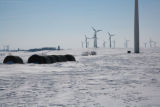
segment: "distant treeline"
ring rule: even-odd
[[[61,50],[60,47],[56,48],[57,47],[45,47],[41,48],[35,48],[26,50],[22,49],[19,49],[19,48],[16,50],[8,50],[8,52],[12,52],[23,51],[35,52],[39,51],[52,50]],[[0,50],[1,51],[7,51],[5,50]]]
[[[45,47],[43,48],[36,48],[27,50],[27,51],[32,52],[40,51],[49,50],[58,50],[54,47]]]

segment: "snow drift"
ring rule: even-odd
[[[160,107],[160,66],[160,48],[152,49],[147,49],[141,50],[141,54],[133,54],[135,53],[128,54],[126,49],[103,49],[84,49],[70,50],[52,51],[46,54],[49,55],[57,55],[70,54],[75,55],[76,61],[66,62],[59,62],[51,64],[13,64],[9,65],[5,64],[2,64],[3,59],[7,56],[8,53],[1,53],[6,55],[0,57],[0,107]],[[29,57],[34,54],[44,55],[45,51],[37,53],[23,52],[13,52],[12,55],[19,56],[24,59],[24,63],[26,63]],[[96,51],[98,55],[92,56],[81,56],[81,52],[82,53],[88,51]]]

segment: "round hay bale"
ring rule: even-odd
[[[67,61],[76,61],[75,57],[72,55],[68,54],[64,56],[67,58]]]
[[[84,56],[88,56],[89,54],[89,52],[84,52],[80,55]]]
[[[45,60],[45,58],[36,54],[35,54],[31,56],[30,56],[28,60],[28,63],[43,64],[44,64]]]
[[[53,59],[54,62],[60,62],[58,55],[51,55]]]
[[[43,64],[51,64],[51,58],[50,60],[49,56],[41,56],[43,60]]]
[[[66,62],[67,60],[67,58],[63,55],[57,55],[58,57],[59,62]]]
[[[127,51],[128,54],[132,53],[130,52],[132,51]]]
[[[3,62],[3,63],[8,64],[23,64],[23,60],[18,56],[14,56],[10,55],[8,56],[6,56]]]
[[[59,57],[57,57],[54,55],[49,55],[48,58],[50,59],[51,63],[56,63],[58,58]]]
[[[91,51],[90,54],[91,55],[95,55],[98,54],[94,51]]]

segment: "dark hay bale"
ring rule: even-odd
[[[58,58],[59,57],[57,57],[53,55],[49,55],[48,58],[49,58],[51,63],[56,63]]]
[[[94,51],[91,51],[90,54],[91,55],[95,55],[98,54]]]
[[[43,64],[51,64],[51,59],[47,56],[41,56],[43,60]]]
[[[57,55],[58,57],[59,62],[66,62],[67,60],[67,58],[63,55]]]
[[[64,56],[67,58],[67,61],[76,61],[75,57],[72,55],[68,54]]]
[[[28,60],[28,63],[43,64],[49,64],[59,62],[58,59],[59,61],[59,57],[55,55],[42,56],[38,55],[34,54],[36,55],[32,55]]]
[[[56,55],[51,55],[54,60],[52,61],[56,62],[60,62],[59,57]]]
[[[3,62],[3,63],[8,64],[23,64],[23,60],[18,56],[14,56],[10,55],[11,56],[6,56]]]
[[[52,55],[44,56],[36,55],[37,54],[30,56],[28,60],[28,63],[43,64],[49,64],[59,62],[74,61],[76,61],[73,55],[68,55],[70,54],[66,55]]]
[[[130,54],[131,52],[132,51],[128,51],[126,52]]]
[[[28,63],[43,64],[44,64],[45,60],[45,58],[41,56],[35,54],[35,55],[30,56],[28,60]]]

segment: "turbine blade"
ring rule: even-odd
[[[93,26],[92,29],[96,32],[95,28]]]
[[[95,32],[99,32],[103,30],[98,30]]]

